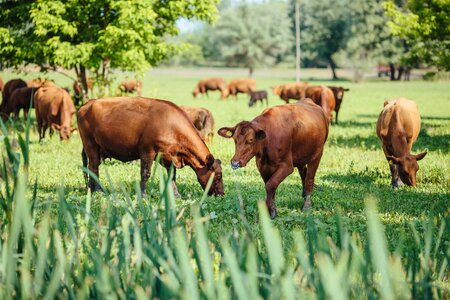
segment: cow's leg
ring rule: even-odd
[[[335,115],[335,122],[337,126],[338,123],[338,116],[339,110],[336,110]]]
[[[306,173],[304,189],[304,201],[303,205],[302,210],[305,211],[311,208],[312,204],[311,199],[311,195],[314,185],[314,181],[316,172],[320,162],[321,156],[321,154],[317,159],[307,164]]]
[[[306,189],[305,185],[307,170],[307,166],[305,165],[301,166],[299,166],[298,169],[301,179],[302,183],[302,197],[305,197],[306,195]]]
[[[26,123],[28,114],[28,109],[25,108],[24,111],[24,120]]]
[[[147,156],[145,157],[141,157],[141,181],[140,186],[141,190],[141,194],[144,195],[146,194],[146,186],[151,173],[151,169],[153,162],[153,157],[155,156]]]
[[[265,97],[266,103],[267,108],[269,104],[268,101],[268,97]],[[261,100],[261,102],[262,102],[262,101]]]
[[[275,218],[277,215],[277,211],[275,203],[275,196],[276,190],[281,182],[289,175],[293,172],[293,167],[286,164],[279,166],[279,167],[270,177],[267,181],[265,179],[266,201],[266,205],[268,209],[271,219]]]
[[[173,189],[174,195],[177,198],[181,198],[181,196],[178,190],[176,183],[176,169],[174,166],[173,171],[173,176],[171,181]],[[170,167],[166,167],[166,169],[169,176],[170,173]]]

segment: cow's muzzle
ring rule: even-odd
[[[239,161],[231,161],[231,167],[234,171],[235,170],[241,167],[241,165]]]

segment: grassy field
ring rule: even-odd
[[[334,236],[334,216],[338,213],[342,214],[344,222],[351,231],[363,233],[365,229],[364,198],[371,195],[377,198],[381,218],[385,226],[391,248],[395,248],[398,234],[408,229],[412,222],[420,222],[431,216],[448,219],[450,203],[450,90],[448,82],[390,82],[380,81],[358,84],[339,82],[351,90],[345,95],[341,110],[339,125],[332,125],[322,160],[316,178],[316,186],[313,193],[313,208],[310,212],[323,230]],[[422,119],[422,130],[413,148],[414,154],[428,149],[429,153],[420,164],[417,188],[403,187],[393,191],[390,186],[390,172],[375,132],[376,121],[385,99],[404,96],[417,101]],[[264,186],[253,161],[244,169],[233,171],[228,164],[234,152],[234,143],[216,135],[210,149],[214,156],[222,160],[224,183],[226,195],[221,198],[208,197],[204,204],[203,209],[215,217],[210,223],[209,231],[210,237],[218,237],[240,227],[237,216],[241,200],[247,217],[255,226],[257,215],[257,201],[265,198]],[[36,178],[38,186],[38,199],[43,202],[55,200],[57,187],[63,184],[73,204],[83,206],[86,192],[81,171],[81,142],[78,135],[74,135],[68,143],[61,143],[56,135],[40,144],[35,129],[31,134],[31,178]],[[188,73],[162,74],[151,72],[145,76],[143,94],[147,96],[170,100],[178,104],[206,107],[212,111],[216,121],[216,129],[225,126],[231,126],[242,120],[250,120],[259,114],[265,107],[258,105],[250,109],[247,105],[247,96],[242,95],[236,100],[232,98],[220,102],[218,93],[211,93],[209,98],[192,99],[191,92],[199,77],[191,77]],[[279,216],[274,222],[287,237],[291,231],[305,226],[305,214],[301,212],[301,183],[299,175],[295,172],[282,183],[277,191],[276,200]],[[139,180],[139,166],[137,162],[126,164],[115,161],[107,161],[100,166],[100,176],[108,188],[107,174],[113,184],[132,191],[135,181]],[[192,170],[186,168],[178,172],[178,184],[182,199],[177,200],[178,205],[188,207],[202,196],[202,191]],[[271,85],[287,82],[289,78],[257,78],[258,89],[270,89]],[[148,186],[150,196],[157,202],[159,185],[155,182]],[[62,86],[70,86],[70,81],[60,76],[54,76],[55,81]],[[271,94],[269,100],[270,106],[283,104],[277,97]],[[103,196],[98,193],[95,197],[94,206]],[[321,81],[311,83],[324,84],[337,84],[332,82]],[[3,74],[4,79],[12,78],[15,74]],[[449,245],[450,235],[446,236],[445,245]]]

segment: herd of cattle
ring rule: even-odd
[[[26,82],[20,79],[9,80],[4,86],[0,79],[3,98],[0,108],[1,118],[8,118],[12,113],[16,119],[22,109],[26,118],[30,108],[34,107],[40,140],[45,137],[47,129],[59,131],[61,140],[68,140],[73,130],[78,130],[83,144],[82,157],[83,165],[98,177],[100,163],[107,158],[113,158],[125,162],[139,159],[141,164],[141,192],[145,192],[152,164],[159,153],[161,165],[168,169],[173,164],[176,169],[188,166],[194,170],[202,188],[206,189],[209,179],[213,177],[209,195],[224,195],[221,161],[214,158],[207,146],[214,134],[214,119],[212,113],[204,108],[179,106],[169,101],[141,97],[142,82],[134,80],[123,81],[120,86],[127,92],[137,91],[138,96],[101,98],[90,100],[77,110],[68,91],[47,80],[33,80]],[[275,193],[280,183],[297,168],[302,181],[304,202],[303,211],[312,207],[311,196],[314,185],[314,178],[322,156],[334,110],[336,114],[336,123],[345,88],[341,87],[314,86],[306,83],[293,83],[272,87],[274,93],[287,103],[267,108],[258,116],[250,121],[242,121],[232,127],[222,127],[217,131],[220,136],[233,139],[235,143],[235,153],[231,161],[231,167],[235,169],[243,167],[254,157],[260,174],[265,184],[267,207],[272,218],[276,217]],[[404,98],[386,101],[378,119],[376,130],[391,171],[393,188],[403,183],[416,186],[416,173],[419,168],[417,162],[425,156],[426,152],[416,155],[410,153],[412,145],[417,138],[420,130],[420,116],[415,102]],[[256,89],[256,81],[252,79],[236,79],[227,84],[223,78],[208,78],[198,82],[193,92],[193,96],[219,90],[223,99],[239,93],[249,94],[251,107],[256,101],[268,100],[267,91]],[[93,192],[101,188],[92,177],[85,175],[88,186]],[[81,96],[82,90],[78,82],[74,82],[74,98]],[[77,113],[78,128],[71,128],[72,115]],[[174,169],[172,181],[175,195],[179,195],[176,185],[176,173]],[[298,102],[289,104],[291,98]],[[92,82],[88,82],[88,87],[92,88]]]

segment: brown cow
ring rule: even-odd
[[[82,100],[85,96],[84,97],[84,92],[80,81],[74,81],[73,86],[75,103],[77,106],[81,104]],[[93,90],[94,80],[91,78],[87,78],[87,84],[88,92]],[[88,97],[87,93],[86,96],[87,97]]]
[[[331,89],[334,95],[336,103],[335,109],[334,109],[336,113],[335,115],[335,119],[337,125],[338,123],[338,114],[343,100],[344,92],[351,90],[348,88],[339,87],[333,86],[328,86],[329,89]]]
[[[230,162],[233,169],[245,167],[249,160],[255,156],[258,169],[265,183],[266,197],[266,204],[272,219],[276,216],[277,212],[274,200],[277,187],[285,178],[293,172],[294,168],[298,168],[302,180],[304,201],[303,210],[311,208],[311,193],[313,189],[315,173],[318,168],[328,134],[328,122],[322,109],[316,105],[309,99],[305,99],[294,104],[280,105],[269,108],[250,122],[244,120],[233,127],[223,127],[217,133],[226,138],[233,138],[236,146],[235,154]]]
[[[3,98],[2,102],[0,106],[0,112],[4,114],[9,102],[11,96],[14,90],[18,88],[25,87],[27,86],[26,82],[20,79],[12,79],[7,82],[4,86],[2,93],[2,98]]]
[[[188,117],[200,133],[201,138],[207,143],[212,142],[214,134],[214,126],[215,122],[212,114],[209,110],[205,108],[186,106],[179,106],[184,110]]]
[[[419,168],[417,161],[423,159],[428,152],[425,152],[415,155],[410,154],[412,145],[418,137],[420,129],[420,115],[415,102],[404,98],[400,98],[384,102],[384,107],[378,118],[376,131],[378,136],[382,142],[382,147],[387,160],[388,160],[392,177],[391,183],[393,188],[404,183],[411,186],[416,186],[416,174]]]
[[[297,82],[293,83],[290,83],[282,85],[280,85],[272,87],[273,93],[278,96],[288,104],[290,99],[299,100],[305,98],[305,91],[309,84],[308,82]]]
[[[233,95],[237,98],[237,94],[240,93],[244,93],[249,94],[253,91],[256,90],[256,80],[254,79],[245,78],[241,78],[237,79],[231,80],[228,86],[229,94],[229,95]]]
[[[50,127],[50,134],[52,134],[53,129],[58,130],[60,135],[60,140],[69,140],[71,133],[77,128],[71,128],[71,122],[72,116],[76,111],[75,107],[69,94],[64,89],[56,87],[42,87],[35,93],[34,102],[38,127],[39,137],[40,140],[44,138],[46,130]]]
[[[122,92],[127,94],[136,91],[138,96],[141,96],[142,88],[142,81],[133,79],[126,79],[128,80],[124,80],[120,83],[119,88],[121,91]]]
[[[224,99],[228,97],[228,88],[226,82],[223,78],[205,78],[207,79],[200,80],[195,88],[192,93],[194,98],[196,98],[199,93],[202,94],[206,94],[208,97],[208,91],[214,91],[219,90],[221,93],[221,98]]]
[[[107,158],[114,158],[124,162],[140,159],[141,163],[141,190],[144,195],[152,164],[159,152],[161,156],[161,163],[168,169],[173,162],[176,169],[189,165],[196,173],[199,182],[204,190],[211,176],[215,176],[208,194],[223,195],[223,188],[221,163],[213,157],[192,123],[182,109],[168,101],[138,97],[114,97],[89,101],[81,107],[77,115],[79,129],[83,144],[83,163],[86,167],[89,162],[89,169],[98,177],[98,169],[102,159]],[[100,186],[90,177],[88,187],[95,192]],[[176,187],[174,174],[173,181],[174,193],[178,194]]]
[[[56,86],[54,85],[56,84],[52,81],[47,79],[39,78],[34,78],[36,79],[27,80],[27,86],[31,88],[48,87]]]
[[[9,101],[6,105],[4,113],[9,116],[12,112],[15,118],[18,118],[20,110],[23,109],[24,111],[24,119],[26,122],[27,118],[28,112],[30,108],[34,107],[33,103],[33,99],[34,95],[38,88],[30,87],[23,87],[14,90],[10,97]]]
[[[336,103],[333,92],[328,87],[324,86],[309,86],[305,92],[305,97],[313,100],[317,105],[321,106],[324,111],[330,122],[332,121],[332,113],[335,107]]]

